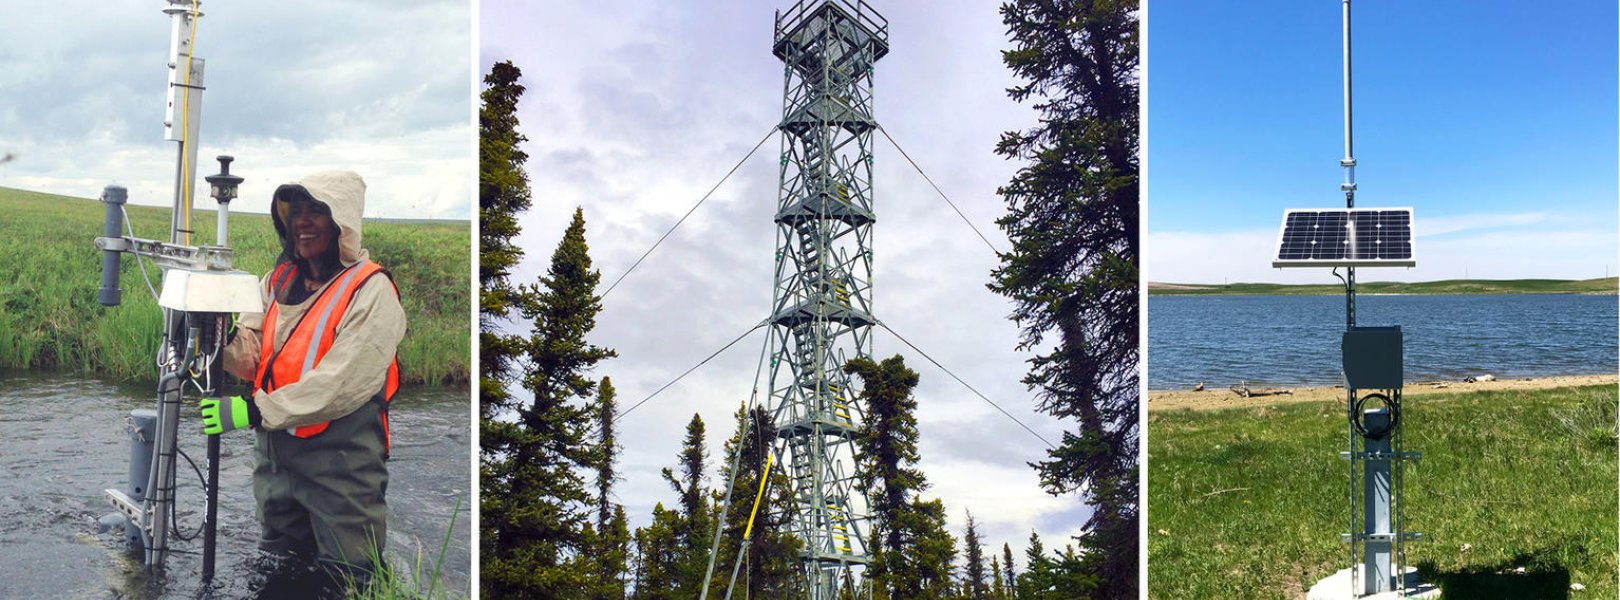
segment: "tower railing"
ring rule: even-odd
[[[873,59],[880,58],[887,52],[888,21],[864,0],[800,0],[785,11],[776,13],[775,24],[776,56],[782,57],[781,43],[788,34],[802,26],[804,22],[813,17],[813,11],[825,6],[842,11],[851,22],[859,25],[881,43],[882,48]]]

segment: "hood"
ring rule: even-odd
[[[274,193],[271,212],[275,228],[283,243],[283,259],[291,257],[291,243],[288,237],[290,228],[284,219],[285,200],[300,195],[306,195],[329,208],[332,220],[339,228],[338,244],[340,262],[345,268],[368,258],[368,252],[363,248],[361,227],[364,204],[365,184],[362,178],[354,171],[338,170],[314,173],[297,181],[279,186]]]

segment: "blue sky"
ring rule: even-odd
[[[1362,280],[1415,280],[1540,277],[1587,278],[1620,273],[1617,206],[1616,6],[1612,3],[1361,2],[1353,4],[1353,73],[1357,207],[1413,206],[1416,214],[1418,268],[1361,270]],[[1325,269],[1275,270],[1268,266],[1283,208],[1343,207],[1339,161],[1343,153],[1340,2],[1291,0],[1229,4],[1177,1],[1152,2],[1148,10],[1146,143],[1148,207],[1147,276],[1151,281],[1219,283],[1223,281],[1327,282]]]

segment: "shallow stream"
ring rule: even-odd
[[[162,575],[143,575],[139,557],[125,551],[119,532],[97,533],[97,518],[114,510],[102,490],[123,487],[130,458],[126,419],[131,409],[155,407],[155,386],[120,384],[75,374],[0,371],[0,598],[237,598],[251,596],[250,571],[256,562],[259,531],[252,494],[253,434],[237,431],[222,437],[216,575],[212,587],[200,584],[202,540],[177,541]],[[389,408],[393,442],[388,491],[388,558],[408,581],[417,578],[425,589],[448,533],[449,545],[439,574],[442,589],[462,598],[469,594],[470,550],[470,449],[469,394],[466,388],[411,388],[402,388]],[[183,458],[179,461],[177,516],[182,534],[192,535],[203,521],[204,493],[197,477]],[[182,412],[179,448],[204,468],[204,440],[195,411]]]

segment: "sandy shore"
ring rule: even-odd
[[[1306,402],[1345,402],[1344,387],[1264,388],[1250,388],[1255,395],[1245,398],[1224,387],[1211,385],[1205,391],[1149,391],[1148,411],[1191,409],[1202,410],[1255,407],[1269,405]],[[1620,380],[1617,374],[1508,379],[1485,382],[1467,383],[1458,381],[1446,382],[1422,382],[1409,384],[1402,390],[1405,396],[1419,396],[1428,394],[1494,390],[1529,390],[1592,385],[1616,385]]]

